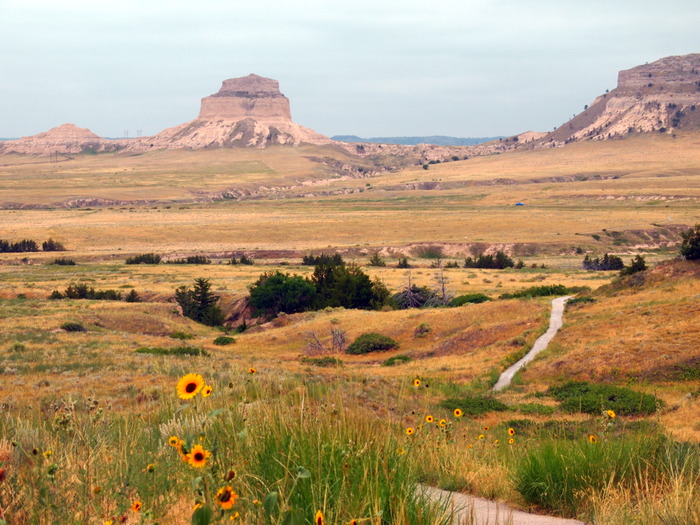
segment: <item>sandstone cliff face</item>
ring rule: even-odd
[[[672,133],[678,129],[700,127],[700,54],[666,57],[655,62],[619,72],[617,88],[598,97],[583,112],[544,138],[542,144],[555,146],[570,142],[584,140],[602,140],[622,137],[631,133],[644,133],[651,132]]]
[[[225,80],[217,93],[202,99],[199,120],[216,120],[220,119],[233,120],[243,120],[249,118],[260,120],[284,120],[291,121],[290,102],[280,91],[278,81],[252,74],[245,77]]]

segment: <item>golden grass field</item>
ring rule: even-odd
[[[597,417],[559,412],[553,399],[535,397],[549,386],[573,379],[625,385],[660,396],[668,407],[653,416],[627,418],[620,427],[659,423],[675,440],[700,443],[700,300],[700,268],[693,262],[662,263],[677,255],[678,232],[700,221],[700,135],[680,133],[677,138],[648,135],[619,141],[578,143],[560,149],[516,152],[377,174],[366,178],[342,177],[307,157],[327,157],[371,168],[370,160],[357,160],[334,148],[154,152],[140,155],[91,154],[52,164],[41,158],[0,157],[0,240],[53,239],[65,244],[67,252],[0,253],[0,417],[21,419],[28,414],[47,414],[55,404],[98,399],[116,417],[135,415],[145,425],[173,407],[168,398],[178,377],[197,370],[217,378],[219,387],[253,367],[274,395],[290,396],[303,408],[307,394],[323,410],[340,402],[323,389],[338,390],[347,409],[368,415],[389,435],[420,424],[426,410],[449,415],[435,404],[452,393],[486,392],[496,375],[524,354],[548,325],[550,299],[498,299],[499,295],[542,284],[589,288],[579,294],[596,300],[567,307],[564,327],[547,350],[516,378],[516,383],[498,398],[514,408],[478,417],[451,440],[424,443],[423,480],[527,505],[512,486],[508,463],[518,454],[479,445],[487,460],[462,453],[482,426],[504,430],[514,418],[526,418],[539,426],[555,419],[563,424],[602,425]],[[209,278],[225,312],[230,313],[261,273],[276,270],[310,276],[313,267],[299,265],[302,254],[337,251],[395,292],[411,283],[432,288],[441,274],[451,294],[484,293],[496,300],[454,308],[382,311],[333,309],[282,316],[233,336],[237,342],[224,347],[212,343],[222,332],[182,317],[173,297],[175,289],[200,277]],[[417,254],[426,245],[441,246],[447,261],[458,261],[480,249],[505,249],[527,264],[522,270],[437,269]],[[331,329],[344,330],[349,342],[363,332],[381,332],[399,342],[398,350],[358,356],[310,350],[313,337],[330,347]],[[616,273],[581,270],[583,254],[619,253],[627,263],[633,254],[643,254],[654,269],[620,282]],[[70,283],[84,283],[98,290],[138,291],[144,302],[47,300],[53,290],[63,291]],[[203,254],[214,259],[210,265],[125,265],[127,256],[151,251],[169,258]],[[203,348],[210,357],[175,357],[134,353],[140,347],[175,347],[184,345]],[[591,494],[603,516],[630,494]],[[212,200],[210,195],[234,189],[256,194],[255,198]],[[343,366],[320,368],[306,357],[338,357]],[[255,259],[255,265],[227,265],[228,258],[246,253]],[[67,321],[82,323],[88,331],[72,334],[59,328]],[[370,255],[379,250],[388,266],[366,267]],[[432,388],[406,394],[415,377]],[[73,258],[76,266],[51,265],[56,256]],[[398,256],[409,256],[411,270],[395,268]],[[387,358],[409,356],[406,364],[382,366]],[[530,403],[552,408],[531,414],[521,407]],[[613,525],[627,523],[627,515],[598,522]],[[27,444],[40,431],[21,427]],[[669,487],[658,485],[658,502],[664,502]],[[73,199],[87,199],[82,207],[63,206]],[[422,323],[431,329],[422,337],[415,332]],[[633,506],[641,517],[644,503],[642,497]],[[686,500],[697,493],[683,489]],[[91,199],[120,201],[105,204]]]

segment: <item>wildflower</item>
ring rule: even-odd
[[[138,500],[134,502],[131,508],[132,511],[136,512],[140,512],[140,511],[142,507],[142,503]]]
[[[201,445],[194,445],[191,452],[187,456],[187,462],[192,466],[198,468],[204,467],[206,465],[206,461],[211,455],[211,453],[203,448]]]
[[[325,523],[323,515],[321,511],[322,510],[318,510],[315,516],[314,521],[314,525],[324,525]]]
[[[410,436],[414,434],[415,433],[415,429],[411,427],[407,427],[405,430],[406,435]]]
[[[515,443],[515,442],[514,438],[510,438],[508,441],[508,444],[511,445]]]
[[[216,494],[214,499],[217,504],[220,505],[223,510],[227,510],[231,509],[234,505],[239,496],[232,488],[231,486],[225,486],[220,489]]]
[[[92,488],[93,495],[94,494],[99,494],[102,490],[101,486],[96,486]]]
[[[515,431],[514,428],[511,427],[510,429],[509,427],[507,431],[508,435],[513,436],[515,435]]]
[[[463,413],[462,409],[456,408],[453,413],[456,418],[458,418],[462,417]]]
[[[495,445],[499,445],[500,441],[499,439],[495,439],[493,443]]]
[[[207,397],[210,396],[213,391],[213,388],[209,385],[205,385],[202,390],[202,395],[203,397]]]
[[[591,435],[588,436],[588,441],[593,444],[597,443],[598,440],[597,440],[596,436],[591,434]]]
[[[441,419],[438,424],[440,426],[438,427],[444,428],[446,426],[447,422],[445,419]]]
[[[235,512],[230,516],[230,520],[233,521],[239,518],[240,517],[240,513],[239,512]]]
[[[179,448],[180,447],[182,443],[180,439],[179,438],[175,436],[171,436],[168,441],[168,444],[173,447]]]
[[[256,369],[251,367],[250,369],[249,367],[248,373],[252,375],[255,374],[256,374],[257,370]]]
[[[263,503],[260,500],[256,499],[255,499],[251,502],[255,505],[260,505]]]
[[[182,377],[178,382],[176,386],[177,393],[180,398],[185,400],[190,399],[196,396],[204,386],[204,378],[199,374],[191,373]]]
[[[607,409],[606,414],[608,417],[608,418],[613,419],[616,417],[616,413],[612,410],[608,410]]]
[[[153,464],[148,464],[146,468],[146,471],[150,473],[154,472],[155,470],[155,465]]]
[[[473,448],[473,444],[469,444],[467,447],[467,449],[469,449]]]
[[[425,416],[425,422],[428,423],[433,423],[434,421],[434,417],[432,415],[429,415]]]
[[[353,519],[347,524],[350,525],[358,525],[359,523],[357,519]]]
[[[52,452],[51,450],[47,450],[43,452],[43,456],[48,459],[52,454]]]
[[[483,440],[485,437],[485,435],[484,434],[480,434],[478,437],[479,440]]]
[[[406,452],[404,448],[403,447],[399,447],[397,450],[397,454],[400,455],[404,455]]]
[[[417,378],[413,380],[413,386],[415,387],[419,387],[421,383],[420,379]]]
[[[232,470],[229,470],[226,476],[226,481],[230,481],[234,479],[236,477],[236,473],[235,470],[231,469]]]
[[[490,430],[490,427],[489,426],[485,426],[484,425],[483,430],[486,432]]]
[[[113,521],[111,520],[106,520],[105,522],[104,520],[104,525],[113,525]]]

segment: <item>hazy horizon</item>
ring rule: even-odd
[[[670,56],[697,52],[700,9],[695,1],[677,0],[661,4],[647,0],[628,2],[529,0],[445,0],[438,7],[414,0],[378,3],[365,0],[329,4],[315,0],[301,0],[293,5],[275,0],[256,6],[213,0],[192,4],[181,0],[140,2],[126,0],[117,6],[77,0],[68,0],[59,4],[45,0],[4,0],[0,6],[3,81],[0,85],[0,137],[30,136],[69,122],[107,137],[151,135],[196,118],[201,98],[217,92],[223,80],[253,73],[279,80],[281,91],[290,99],[293,121],[325,135],[355,135],[365,137],[432,136],[472,137],[507,136],[530,130],[548,131],[560,125],[606,90],[616,87],[618,71]]]

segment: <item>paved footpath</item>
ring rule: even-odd
[[[504,504],[465,494],[450,492],[427,486],[421,486],[420,489],[425,496],[436,501],[450,501],[450,509],[454,512],[453,525],[586,525],[580,521],[532,514],[514,509]]]
[[[492,391],[499,391],[509,386],[515,374],[525,365],[534,359],[536,355],[546,348],[563,324],[563,315],[565,303],[571,296],[557,297],[552,302],[552,309],[550,317],[550,324],[547,332],[538,338],[530,351],[521,359],[502,373]]]

